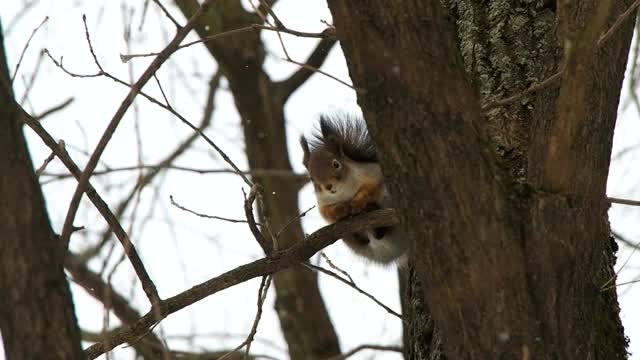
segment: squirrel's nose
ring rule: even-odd
[[[332,184],[328,184],[326,185],[325,186],[325,187],[327,191],[331,191],[332,189]]]

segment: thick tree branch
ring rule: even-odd
[[[333,243],[347,234],[367,228],[389,226],[396,224],[398,220],[394,210],[387,209],[367,213],[320,229],[286,250],[274,252],[271,256],[243,265],[191,288],[175,296],[162,300],[159,307],[163,318],[213,294],[251,279],[276,273],[307,260],[317,252]],[[108,340],[93,345],[85,350],[87,357],[93,359],[123,343],[132,341],[148,331],[150,327],[157,323],[156,315],[152,309],[135,323],[123,329]]]
[[[589,21],[584,25],[584,29],[574,39],[572,34],[565,34],[565,66],[562,83],[558,100],[558,118],[549,137],[544,162],[544,174],[543,185],[546,190],[556,192],[567,191],[571,182],[575,177],[576,166],[574,152],[583,151],[583,149],[574,147],[577,132],[587,112],[589,100],[587,96],[588,84],[587,80],[590,75],[595,52],[600,34],[607,24],[613,0],[601,0],[597,2]],[[565,14],[564,22],[570,22],[569,15]]]

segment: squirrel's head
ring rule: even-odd
[[[325,138],[325,143],[310,150],[308,143],[304,136],[299,140],[304,153],[303,164],[307,169],[312,182],[317,193],[335,194],[339,191],[340,187],[348,173],[348,167],[345,161],[346,158],[337,144],[330,138]]]

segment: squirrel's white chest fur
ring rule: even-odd
[[[329,205],[343,202],[350,201],[358,191],[360,187],[363,183],[381,183],[383,178],[380,165],[376,163],[358,163],[345,159],[345,166],[348,166],[350,171],[349,175],[341,182],[337,186],[335,192],[323,191],[315,191],[318,206]]]

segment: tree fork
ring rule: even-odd
[[[362,0],[328,1],[355,87],[364,88],[358,99],[380,153],[383,170],[401,216],[405,233],[413,239],[413,260],[423,287],[423,295],[443,341],[446,354],[455,359],[527,358],[534,359],[563,358],[624,359],[626,343],[620,323],[615,292],[601,293],[600,286],[612,276],[613,258],[604,203],[587,199],[604,199],[613,126],[633,22],[628,20],[598,53],[585,86],[591,100],[587,112],[593,121],[586,118],[573,141],[576,148],[592,150],[570,155],[577,179],[567,194],[544,193],[540,181],[544,162],[539,158],[556,121],[556,96],[538,99],[534,113],[526,114],[524,130],[532,133],[516,147],[522,157],[512,165],[495,153],[495,119],[481,115],[477,93],[488,95],[484,77],[474,77],[473,65],[462,61],[459,36],[440,2],[399,1],[371,2]],[[584,6],[569,5],[572,28],[578,28],[588,20],[594,1]],[[612,6],[609,26],[632,2],[622,1]],[[557,54],[552,51],[537,60],[557,65]],[[448,1],[459,9],[475,7],[470,1]],[[516,105],[509,110],[521,116],[522,110]],[[473,20],[466,18],[455,24],[460,27]],[[489,32],[490,20],[482,31]]]

